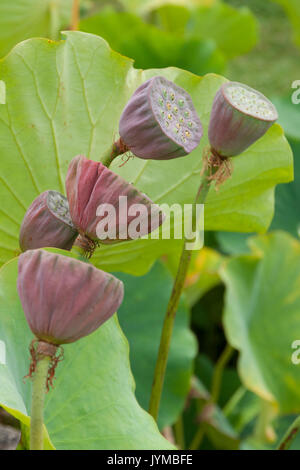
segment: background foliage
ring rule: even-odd
[[[185,449],[191,445],[200,426],[202,437],[196,447],[218,449],[273,448],[300,409],[300,366],[291,362],[293,340],[300,340],[299,211],[300,157],[299,106],[291,104],[292,82],[297,79],[300,50],[300,12],[297,0],[157,0],[81,1],[80,32],[70,32],[72,1],[48,0],[1,0],[0,12],[0,261],[3,266],[0,272],[0,339],[8,344],[8,366],[0,364],[0,403],[22,423],[22,447],[27,447],[30,400],[30,383],[21,380],[28,368],[28,359],[25,354],[31,335],[26,325],[15,288],[19,228],[26,209],[34,198],[45,189],[63,190],[68,162],[79,152],[95,160],[102,159],[117,135],[119,117],[126,102],[137,86],[148,78],[159,73],[185,87],[192,96],[204,127],[204,137],[200,147],[187,158],[166,162],[130,160],[123,166],[120,157],[112,168],[158,203],[191,203],[197,188],[203,148],[207,143],[207,129],[211,104],[215,93],[225,78],[247,83],[265,93],[277,106],[286,137],[278,124],[272,127],[265,137],[234,161],[234,176],[216,192],[212,191],[205,207],[205,248],[194,255],[176,323],[159,421],[160,429],[172,434],[178,445]],[[66,360],[58,366],[57,387],[48,397],[46,409],[47,446],[51,448],[170,448],[171,444],[162,437],[147,410],[162,321],[181,247],[179,240],[143,240],[98,249],[92,261],[99,267],[116,273],[125,282],[126,294],[119,316],[122,332],[116,317],[97,332],[73,346],[66,347]],[[214,399],[212,394],[222,352],[228,343],[233,351],[223,371],[220,389]],[[86,384],[76,394],[78,383]],[[296,440],[293,446],[300,449],[300,442]],[[291,147],[294,154],[294,176]],[[131,369],[136,383],[135,393]],[[26,39],[39,36],[46,39]],[[174,229],[172,219],[167,222]]]

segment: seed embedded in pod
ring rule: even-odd
[[[188,155],[193,150],[198,146],[202,136],[202,127],[201,123],[190,96],[185,90],[174,83],[160,76],[156,76],[143,83],[134,93],[124,109],[120,119],[119,127],[120,139],[127,148],[136,156],[140,158],[147,159],[167,160]],[[189,138],[184,141],[181,133],[174,131],[174,124],[176,129],[180,124],[183,128],[183,133],[189,129]],[[189,117],[195,124],[191,130],[184,118]],[[163,110],[166,114],[161,114]]]
[[[211,148],[213,152],[221,157],[233,157],[240,154],[265,134],[278,118],[278,114],[274,105],[261,93],[244,84],[237,82],[227,82],[221,86],[215,96],[212,108],[208,132]]]

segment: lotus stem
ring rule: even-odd
[[[181,256],[170,299],[168,305],[163,325],[159,349],[154,376],[149,407],[149,412],[156,421],[158,416],[164,381],[170,346],[173,330],[174,322],[180,299],[183,290],[184,284],[189,267],[192,254],[192,250],[186,249],[186,244],[188,240],[185,237],[184,241]],[[210,188],[211,182],[209,179],[209,171],[205,170],[202,175],[201,182],[194,204],[194,210],[197,204],[203,204],[205,201]]]
[[[73,0],[72,11],[71,26],[71,30],[73,31],[77,31],[79,28],[79,21],[80,13],[79,15],[80,4],[80,0]]]
[[[49,5],[50,23],[50,29],[49,31],[50,39],[55,40],[57,39],[59,30],[59,14],[58,9],[57,0],[52,0]]]
[[[33,377],[32,400],[31,411],[30,434],[30,450],[43,450],[44,446],[44,431],[43,416],[44,404],[46,389],[46,384],[48,372],[49,365],[51,360],[51,356],[45,356],[38,360],[36,367],[35,373]]]
[[[193,438],[189,448],[191,450],[197,450],[201,444],[205,434],[205,421],[203,418],[203,410],[212,410],[214,405],[218,402],[221,386],[223,374],[225,368],[233,354],[234,350],[228,343],[218,359],[214,371],[212,380],[211,395],[208,401],[205,405],[202,411],[202,418],[200,422],[199,426]]]
[[[221,354],[215,366],[212,381],[211,396],[210,403],[216,403],[218,402],[221,386],[224,369],[230,360],[234,352],[234,349],[228,343],[225,348]]]
[[[101,162],[104,166],[109,167],[113,160],[120,155],[122,155],[127,152],[130,151],[122,141],[120,137],[112,146],[104,156],[102,157]]]
[[[189,450],[197,450],[200,446],[205,435],[205,428],[204,423],[201,423],[189,447]]]

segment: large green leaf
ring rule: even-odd
[[[300,145],[299,141],[291,141],[291,145],[294,155],[294,169],[295,175],[294,180],[288,184],[278,185],[275,192],[275,213],[269,230],[285,230],[298,239],[300,232],[300,194],[299,190],[300,186]],[[216,238],[222,251],[229,254],[241,254],[249,252],[249,247],[247,243],[248,238],[251,234],[228,232],[216,232]]]
[[[183,6],[191,6],[207,4],[207,1],[211,4],[215,4],[214,3],[219,0],[120,0],[120,3],[128,10],[133,12],[137,12],[141,14],[147,14],[153,10],[165,5],[170,5],[168,4]]]
[[[191,14],[189,9],[183,6],[175,5],[164,5],[157,9],[153,14],[155,23],[161,28],[166,31],[174,33],[183,35],[185,32],[186,26]]]
[[[73,0],[5,0],[1,0],[0,5],[0,57],[7,53],[15,44],[25,39],[36,36],[48,37],[52,39],[56,39],[61,28],[69,25],[71,17],[71,8]]]
[[[226,332],[230,343],[240,351],[239,370],[244,384],[250,389],[265,399],[277,404],[283,413],[300,412],[299,392],[300,380],[300,368],[292,362],[293,343],[300,338],[300,243],[289,235],[283,232],[272,232],[274,233],[250,239],[253,255],[234,257],[221,272],[222,276],[227,287],[225,315],[224,319]]]
[[[239,440],[238,436],[227,419],[222,412],[218,405],[212,404],[210,401],[211,397],[207,389],[200,380],[194,377],[193,381],[191,397],[187,404],[184,414],[185,433],[185,437],[188,443],[191,444],[192,440],[198,429],[200,422],[204,429],[205,433],[216,449],[229,450],[237,450],[239,446]]]
[[[300,46],[300,4],[298,0],[272,0],[275,2],[279,4],[283,7],[291,22],[294,29],[294,41],[296,45]]]
[[[6,96],[5,83],[2,81],[0,81],[0,104],[5,104]]]
[[[185,71],[173,68],[144,71],[133,70],[132,61],[112,51],[101,38],[81,32],[66,32],[64,41],[56,43],[41,39],[34,39],[21,43],[0,63],[0,76],[6,85],[6,104],[0,105],[0,259],[1,263],[13,257],[18,247],[18,234],[21,221],[28,206],[39,193],[47,189],[54,189],[64,192],[64,180],[69,162],[77,154],[81,153],[98,161],[110,148],[117,135],[119,117],[126,102],[136,87],[151,76],[161,74],[187,89],[192,96],[204,126],[204,136],[198,148],[190,156],[169,161],[149,161],[133,158],[120,168],[121,157],[115,160],[111,167],[158,203],[192,203],[198,187],[203,147],[207,146],[207,129],[212,102],[216,92],[225,79],[215,75],[207,75],[203,79]],[[234,176],[221,187],[218,193],[212,190],[207,200],[205,221],[206,229],[237,230],[248,232],[266,230],[273,215],[275,183],[291,181],[293,172],[291,151],[280,126],[274,125],[267,134],[241,156],[234,159]],[[134,259],[140,257],[139,272],[146,271],[162,250],[153,247],[162,241],[152,239],[146,254],[144,267],[142,262],[146,249],[143,240],[99,249],[95,259],[99,266],[102,256],[106,265],[109,255],[114,259],[109,268],[117,271],[121,262],[122,270],[135,271],[131,261],[130,249]],[[164,240],[166,252],[174,248],[170,240]],[[123,260],[126,251],[126,264]]]
[[[129,342],[130,348],[130,358],[133,372],[137,387],[136,392],[137,398],[143,408],[148,409],[151,390],[164,317],[167,305],[172,288],[173,282],[172,278],[165,267],[158,262],[146,276],[138,278],[128,275],[116,274],[125,283],[125,296],[124,301],[118,312],[121,326]],[[193,360],[197,351],[196,341],[189,328],[189,313],[183,299],[176,316],[162,399],[159,416],[159,426],[163,427],[174,423],[184,407],[185,401],[190,388],[190,381],[193,368]]]
[[[171,449],[170,445],[160,434],[153,420],[137,403],[134,393],[134,381],[130,370],[128,344],[120,328],[116,315],[91,335],[73,344],[64,347],[64,360],[57,366],[55,386],[46,396],[45,413],[45,423],[52,443],[58,449]],[[6,364],[0,364],[0,404],[27,426],[29,422],[31,384],[30,380],[23,381],[23,377],[28,373],[29,367],[28,347],[33,336],[28,327],[16,289],[17,269],[17,258],[2,267],[0,274],[0,338],[6,345]],[[46,446],[51,447],[50,441]]]
[[[209,72],[215,72],[219,73],[224,70],[225,62],[223,55],[217,47],[214,41],[202,37],[194,36],[186,38],[160,29],[141,20],[138,16],[128,13],[122,12],[117,13],[109,9],[89,18],[83,20],[80,24],[80,30],[90,33],[96,34],[107,40],[113,49],[125,55],[134,59],[136,68],[154,68],[170,66],[176,66],[200,75]]]
[[[223,413],[230,423],[236,432],[240,434],[243,432],[243,437],[245,438],[247,434],[251,433],[252,429],[251,423],[253,424],[257,418],[260,411],[261,399],[255,394],[243,386],[240,386],[235,392],[227,403],[223,409]]]
[[[280,97],[273,97],[272,101],[275,105],[279,114],[279,123],[283,128],[287,137],[293,140],[300,140],[300,131],[299,127],[300,113],[300,103],[293,103],[291,95],[293,91],[291,88],[291,92],[288,96]],[[299,96],[299,92],[298,94],[299,86],[293,90],[296,92],[295,98],[298,102]]]
[[[274,218],[271,225],[271,229],[278,229],[287,231],[294,236],[298,238],[300,234],[300,141],[291,142],[294,158],[295,177],[294,181],[286,185],[280,185],[276,187],[275,210]]]
[[[224,260],[223,256],[218,252],[208,247],[204,247],[199,251],[194,251],[191,260],[189,269],[186,278],[184,286],[184,291],[185,297],[190,308],[194,306],[205,293],[219,284],[221,281],[219,274],[219,270],[221,265]],[[181,254],[181,250],[177,250],[172,253],[169,253],[166,260],[166,264],[175,278],[176,275]]]
[[[296,415],[287,415],[289,416],[284,416],[280,417],[275,421],[274,425],[274,429],[276,433],[277,437],[277,442],[274,443],[273,448],[276,449],[276,448],[281,442],[281,440],[285,435],[287,431],[297,417]],[[300,450],[300,433],[297,433],[297,434],[289,450]]]
[[[236,9],[222,2],[218,2],[210,6],[203,6],[193,10],[190,21],[187,28],[190,32],[201,34],[201,36],[214,39],[222,52],[224,52],[225,56],[230,59],[238,55],[244,54],[250,51],[255,45],[257,41],[257,23],[255,17],[247,7]]]
[[[253,235],[255,234],[250,234],[235,232],[219,232],[221,231],[215,233],[216,240],[218,241],[219,249],[224,253],[232,255],[241,254],[245,254],[250,251],[249,247],[247,243],[249,236]]]

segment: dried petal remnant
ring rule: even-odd
[[[81,234],[93,240],[99,240],[103,243],[114,243],[121,241],[129,240],[143,236],[154,230],[162,224],[164,217],[158,206],[154,204],[151,200],[122,178],[99,162],[92,161],[83,156],[79,155],[72,160],[69,166],[66,181],[66,189],[70,207],[71,216],[74,224]],[[140,219],[140,230],[136,237],[130,235],[128,229],[136,216],[134,209],[139,205],[142,210],[142,215]],[[105,217],[108,222],[101,227],[101,222]],[[112,215],[107,218],[106,213],[110,213]]]

